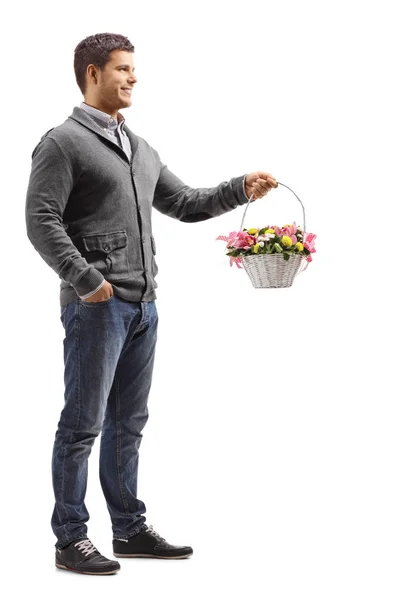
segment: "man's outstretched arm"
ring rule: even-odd
[[[273,187],[277,187],[276,181],[272,175],[260,171],[243,176],[235,177],[212,188],[193,188],[187,185],[169,170],[167,166],[161,163],[161,170],[155,191],[153,205],[159,212],[183,222],[196,222],[206,220],[221,215],[234,209],[239,205],[246,204],[254,192],[253,201],[264,195]]]

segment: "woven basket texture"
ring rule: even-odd
[[[241,256],[242,263],[252,283],[254,288],[286,288],[292,286],[294,278],[298,272],[304,259],[303,255],[290,255],[288,261],[284,260],[283,255],[279,253],[274,254],[263,254],[255,256]]]

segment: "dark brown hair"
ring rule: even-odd
[[[88,64],[93,64],[100,68],[101,72],[105,70],[105,65],[110,59],[111,52],[115,50],[134,52],[135,48],[127,38],[120,34],[104,33],[100,33],[88,37],[81,41],[76,47],[74,53],[74,68],[76,80],[82,94],[85,94],[86,88],[86,72]]]

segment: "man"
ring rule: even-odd
[[[120,569],[120,564],[101,555],[88,538],[86,523],[89,517],[84,501],[87,482],[88,458],[96,436],[101,432],[100,461],[100,479],[112,523],[114,556],[122,557],[186,558],[194,552],[190,546],[172,546],[145,522],[145,505],[137,496],[138,455],[143,429],[148,418],[147,401],[151,384],[157,335],[156,281],[158,269],[155,259],[156,250],[151,224],[152,206],[164,214],[188,223],[216,217],[248,202],[250,196],[261,197],[278,184],[269,173],[257,172],[232,179],[213,188],[194,189],[186,185],[163,164],[156,150],[129,129],[119,110],[131,106],[131,94],[137,80],[133,63],[134,46],[122,35],[104,33],[85,38],[75,49],[74,70],[84,100],[63,123],[44,134],[32,153],[32,166],[26,200],[26,221],[28,237],[43,259],[60,277],[61,319],[64,327],[65,401],[55,438],[52,461],[52,472],[55,502],[51,523],[56,539],[56,567],[88,574],[112,574]]]

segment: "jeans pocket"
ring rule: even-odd
[[[109,304],[115,297],[115,294],[109,297],[109,298],[103,301],[86,301],[79,298],[79,302],[84,305],[87,306],[100,306]]]

